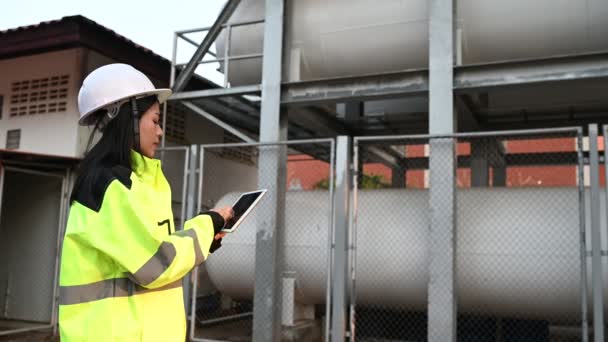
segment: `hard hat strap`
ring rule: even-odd
[[[134,143],[134,147],[135,151],[140,152],[140,141],[139,120],[139,113],[135,97],[130,98],[132,112],[133,122]]]

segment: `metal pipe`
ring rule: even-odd
[[[328,220],[329,224],[328,231],[327,258],[327,267],[326,296],[326,303],[331,303],[332,281],[333,252],[334,226],[334,205],[333,201],[334,187],[335,159],[335,140],[331,138],[330,149],[330,164],[329,187],[329,199],[330,207]],[[325,337],[324,341],[330,341],[331,311],[331,305],[327,304],[326,309],[325,332],[324,330]]]
[[[187,37],[184,35],[178,34],[179,38],[183,39],[184,40],[189,43],[198,48],[200,45],[191,39]],[[216,53],[215,53],[210,50],[207,53],[212,56],[215,57],[216,57]]]
[[[171,61],[170,80],[170,87],[173,87],[175,81],[176,67],[177,52],[178,36],[177,34],[178,33],[174,34],[173,42],[172,57]]]
[[[582,338],[583,342],[588,342],[587,293],[587,265],[586,242],[585,194],[584,183],[584,167],[583,144],[583,136],[582,129],[579,128],[579,131],[577,135],[578,170],[579,206],[580,251],[580,261],[581,275],[580,280],[581,302],[581,316]]]
[[[590,210],[591,214],[592,254],[593,312],[594,342],[604,342],[603,299],[603,289],[601,250],[601,238],[600,221],[601,217],[600,206],[600,202],[598,148],[598,128],[597,124],[591,124],[588,131],[589,141],[591,193]]]
[[[184,40],[194,46],[198,48],[199,46],[199,44],[184,35],[180,34],[181,33],[176,33],[178,37]]]
[[[265,22],[265,19],[258,19],[256,20],[242,21],[228,24],[229,25],[233,26],[234,27],[249,25],[251,25],[263,23]],[[222,27],[226,27],[226,24],[223,24]]]
[[[227,40],[225,45],[224,58],[224,88],[227,88],[228,86],[229,63],[230,47],[231,44],[232,26],[228,25],[227,28]]]
[[[174,32],[173,43],[170,75],[169,85],[171,89],[175,81],[176,67],[177,50],[178,38],[178,34]],[[166,100],[163,107],[163,119],[162,128],[166,130],[167,110],[168,103]],[[166,134],[163,134],[161,138],[161,148],[166,148]],[[164,159],[164,155],[161,155],[161,161],[165,160]]]

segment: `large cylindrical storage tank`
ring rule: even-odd
[[[493,188],[459,190],[457,197],[457,287],[458,309],[460,313],[476,313],[528,319],[545,319],[557,322],[580,320],[581,310],[580,294],[581,282],[578,190],[574,188]],[[377,305],[407,310],[426,310],[427,300],[429,253],[429,226],[428,191],[407,189],[359,191],[358,221],[356,232],[356,291],[357,305]],[[324,191],[306,192],[288,192],[286,198],[286,225],[283,229],[285,236],[284,270],[295,273],[297,302],[317,305],[325,301],[328,234],[328,194]],[[211,281],[222,293],[237,299],[251,299],[253,294],[255,259],[256,215],[262,215],[261,211],[254,211],[237,232],[226,237],[221,252],[205,262]],[[227,194],[218,205],[231,204],[237,194]],[[608,283],[608,268],[604,272],[604,285]]]
[[[287,0],[285,14],[285,80],[303,80],[394,71],[416,68],[426,68],[428,64],[428,0]],[[601,0],[514,0],[510,1],[492,0],[456,0],[456,53],[461,63],[469,64],[583,53],[608,49],[608,2]],[[262,52],[263,24],[233,28],[230,56]],[[238,60],[230,63],[229,78],[232,85],[260,83],[261,59],[253,60]],[[243,0],[231,18],[232,23],[264,18],[264,0]],[[222,34],[217,42],[218,57],[223,58],[226,36]]]

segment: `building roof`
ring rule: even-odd
[[[114,60],[131,64],[146,74],[159,80],[168,82],[170,75],[170,61],[163,57],[108,28],[80,15],[75,15],[31,25],[0,31],[0,60],[77,47],[85,47],[96,51]],[[213,83],[205,79],[197,77],[189,85],[194,89],[202,89],[216,87]]]

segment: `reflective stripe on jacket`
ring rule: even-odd
[[[131,152],[132,170],[114,168],[101,177],[98,185],[100,198],[77,200],[72,203],[62,249],[60,280],[59,328],[62,342],[79,341],[185,341],[186,325],[181,279],[190,271],[206,259],[214,236],[213,219],[208,215],[200,215],[186,222],[184,231],[175,232],[171,203],[171,193],[169,185],[161,170],[160,161],[147,158],[138,153]]]

